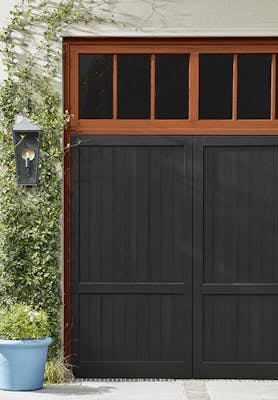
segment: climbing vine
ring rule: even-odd
[[[21,302],[45,310],[49,316],[51,325],[51,334],[54,339],[52,354],[56,356],[60,350],[61,316],[62,299],[61,294],[61,237],[62,193],[62,170],[63,150],[62,146],[63,128],[69,117],[69,113],[63,114],[59,92],[53,87],[60,75],[59,69],[62,64],[62,37],[64,28],[75,23],[102,22],[103,18],[95,14],[95,7],[108,2],[102,1],[65,0],[53,2],[38,0],[21,0],[10,13],[10,23],[0,31],[0,51],[6,73],[6,77],[0,87],[0,265],[0,306],[12,302]],[[27,116],[27,100],[31,105],[31,113],[29,117],[43,129],[41,144],[39,186],[31,188],[17,186],[16,179],[13,144],[10,132],[17,116]]]

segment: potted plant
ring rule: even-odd
[[[7,390],[21,391],[34,390],[42,389],[48,346],[51,344],[52,340],[49,336],[50,329],[47,314],[41,310],[36,310],[28,306],[21,304],[15,304],[2,311],[0,315],[0,390]]]

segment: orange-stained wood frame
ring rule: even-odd
[[[278,135],[278,121],[276,117],[276,54],[278,54],[278,38],[214,38],[210,39],[170,38],[66,38],[63,43],[64,55],[64,109],[69,111],[74,116],[65,132],[64,140],[65,146],[70,142],[71,135],[81,134],[115,134],[122,135],[126,134],[159,135]],[[87,53],[108,54],[113,54],[113,119],[78,119],[78,106],[79,102],[78,85],[78,55]],[[199,108],[199,53],[219,53],[234,54],[233,74],[232,120],[198,120]],[[257,54],[272,54],[271,75],[271,118],[267,120],[237,120],[237,55],[242,53]],[[187,120],[155,120],[155,54],[190,54],[189,69],[189,111]],[[130,120],[117,119],[117,54],[141,54],[151,54],[151,85],[150,120]],[[70,151],[66,151],[64,163],[64,301],[64,351],[66,356],[70,355],[71,310],[70,305],[71,296],[70,279],[71,264],[70,239]]]
[[[276,55],[278,51],[278,39],[157,39],[65,39],[65,47],[70,54],[66,58],[69,62],[65,64],[65,76],[69,77],[64,83],[70,87],[64,90],[69,93],[67,107],[73,116],[67,133],[90,134],[96,133],[101,134],[173,134],[177,135],[194,134],[206,135],[229,134],[244,134],[249,135],[278,134],[278,121],[276,117]],[[199,95],[198,83],[199,79],[199,57],[200,53],[228,53],[234,55],[233,72],[233,111],[231,120],[198,120],[199,103],[198,99]],[[269,120],[256,119],[248,120],[237,120],[237,55],[244,53],[272,54],[271,79],[271,116]],[[78,91],[79,67],[78,63],[79,54],[113,54],[113,119],[78,119],[78,113],[79,95]],[[170,54],[189,54],[189,118],[176,120],[162,120],[154,118],[155,90],[155,57],[157,53]],[[150,119],[117,119],[117,54],[151,54],[151,80]]]

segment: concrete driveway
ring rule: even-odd
[[[91,381],[85,381],[64,385],[55,385],[46,387],[42,390],[34,392],[10,392],[0,391],[0,400],[60,400],[64,399],[77,400],[164,400],[278,400],[278,381],[247,381],[225,380],[212,380],[208,381],[196,380],[177,380],[175,381],[138,382],[132,381],[125,382]]]

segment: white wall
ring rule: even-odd
[[[278,36],[278,0],[111,0],[110,5],[110,9],[113,13],[117,22],[126,24],[127,28],[106,26],[92,27],[85,30],[80,30],[77,34],[76,30],[71,30],[68,34],[77,35],[134,35],[175,36]]]
[[[97,35],[147,35],[170,36],[278,36],[278,0],[273,0],[109,0],[109,7],[105,7],[107,11],[102,14],[109,16],[112,12],[118,24],[127,24],[127,28],[108,25],[100,26],[93,25],[77,30],[71,30],[66,33],[73,36],[78,35],[92,36]],[[10,10],[19,0],[0,0],[0,25],[6,22]],[[50,0],[52,4],[60,0]],[[90,0],[83,1],[90,4]]]
[[[17,0],[0,0],[0,24],[1,26],[7,22],[8,20],[9,11],[12,9],[15,4],[16,4]]]
[[[103,11],[103,0],[94,0],[94,4],[99,1],[99,7],[96,7],[96,13],[109,19],[112,14],[117,24],[106,23],[102,24],[93,23],[86,26],[73,26],[64,32],[64,36],[182,36],[186,37],[203,36],[278,36],[278,0],[109,0]],[[9,12],[19,0],[0,0],[0,26],[5,25],[8,20]],[[60,0],[49,0],[49,6],[55,5]],[[3,77],[3,72],[0,61],[0,81]],[[91,0],[84,0],[84,3],[92,4]]]
[[[8,23],[9,17],[9,13],[10,11],[14,6],[17,2],[17,0],[0,0],[0,27],[4,26]],[[0,81],[2,80],[4,75],[1,60],[1,56],[0,58]]]

